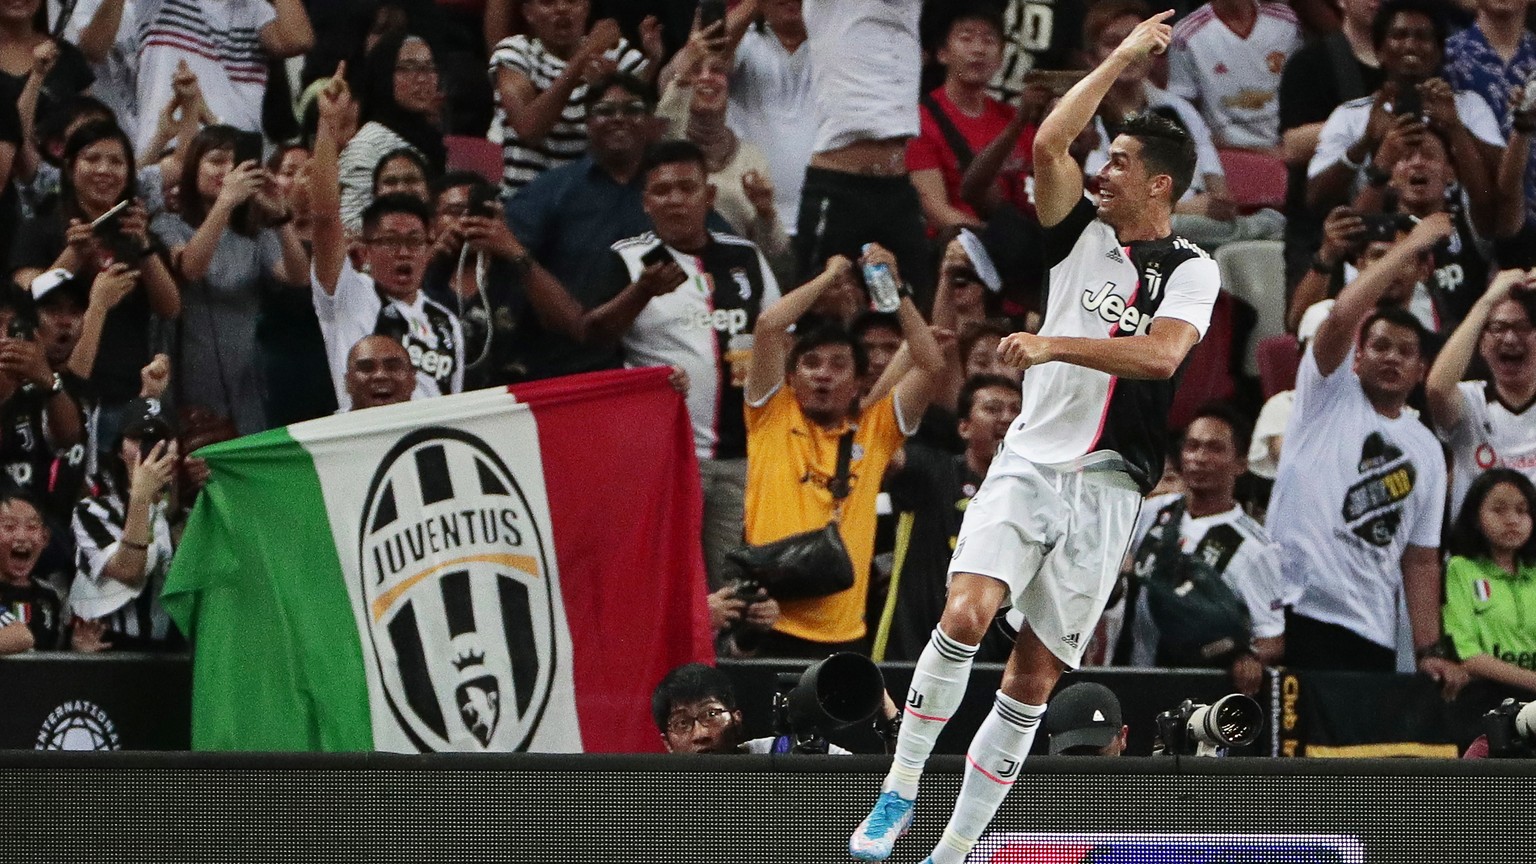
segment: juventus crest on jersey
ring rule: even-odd
[[[1046,313],[1039,335],[1102,338],[1146,335],[1158,318],[1173,318],[1192,324],[1203,338],[1221,282],[1215,262],[1194,243],[1177,236],[1122,245],[1109,225],[1097,219],[1095,205],[1085,197],[1062,222],[1045,230],[1045,252],[1049,271]],[[1178,376],[1165,380],[1132,380],[1068,363],[1049,363],[1029,369],[1023,383],[1023,409],[1004,444],[1036,463],[1064,463],[1101,450],[1117,452],[1144,492],[1160,478],[1167,439],[1166,422]]]

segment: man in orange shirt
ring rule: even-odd
[[[839,442],[845,432],[854,430],[850,475],[851,490],[841,503],[840,532],[854,566],[854,586],[827,597],[781,602],[782,616],[759,653],[764,656],[822,657],[839,650],[865,650],[865,613],[876,520],[875,503],[887,462],[917,426],[930,401],[943,364],[939,348],[910,296],[903,297],[897,313],[914,365],[892,387],[858,398],[868,362],[859,343],[836,323],[824,323],[789,332],[823,292],[854,276],[850,260],[834,255],[819,276],[759,314],[745,392],[748,458],[745,525],[747,543],[762,544],[827,525],[838,506],[828,486],[836,471]],[[894,255],[874,244],[865,255],[865,263],[884,263],[899,281]]]

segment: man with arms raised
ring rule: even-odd
[[[967,510],[950,567],[951,583],[945,611],[914,671],[894,762],[875,807],[850,840],[850,853],[866,861],[886,858],[898,836],[910,825],[921,770],[944,724],[960,704],[977,647],[1000,606],[1011,603],[1024,617],[993,709],[971,744],[964,782],[949,825],[928,860],[940,864],[960,863],[981,835],[1018,774],[1060,674],[1076,665],[1110,596],[1143,496],[1159,480],[1166,448],[1166,418],[1177,372],[1207,326],[1220,283],[1216,266],[1198,247],[1170,233],[1171,210],[1191,180],[1196,160],[1193,143],[1182,130],[1160,117],[1143,115],[1126,120],[1099,175],[1099,206],[1083,197],[1084,175],[1067,150],[1125,67],[1170,44],[1169,10],[1140,23],[1100,65],[1069,91],[1042,124],[1034,144],[1037,204],[1053,293],[1039,334],[1013,333],[998,346],[1002,360],[1026,370],[1021,413]]]

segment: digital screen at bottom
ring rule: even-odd
[[[984,835],[967,859],[967,864],[1364,864],[1365,849],[1356,838],[1333,835],[1257,834],[1173,834],[1129,833],[1055,834],[1001,832]]]

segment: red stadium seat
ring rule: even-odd
[[[1221,149],[1219,154],[1226,176],[1229,195],[1241,211],[1250,212],[1264,208],[1283,209],[1286,193],[1286,166],[1279,157],[1263,152],[1239,149]]]
[[[1168,426],[1170,430],[1184,429],[1197,411],[1208,402],[1232,400],[1237,394],[1237,373],[1241,364],[1242,341],[1251,325],[1251,317],[1244,321],[1245,313],[1238,308],[1238,302],[1225,291],[1220,291],[1213,307],[1210,324],[1204,338],[1192,350],[1170,407]]]
[[[489,182],[499,185],[502,179],[503,153],[501,146],[483,138],[471,136],[451,136],[445,136],[444,142],[447,150],[447,166],[449,170],[467,170],[477,172]]]
[[[1258,346],[1258,360],[1260,380],[1263,397],[1267,400],[1277,393],[1293,389],[1300,360],[1299,344],[1292,334],[1282,334],[1261,339]]]

